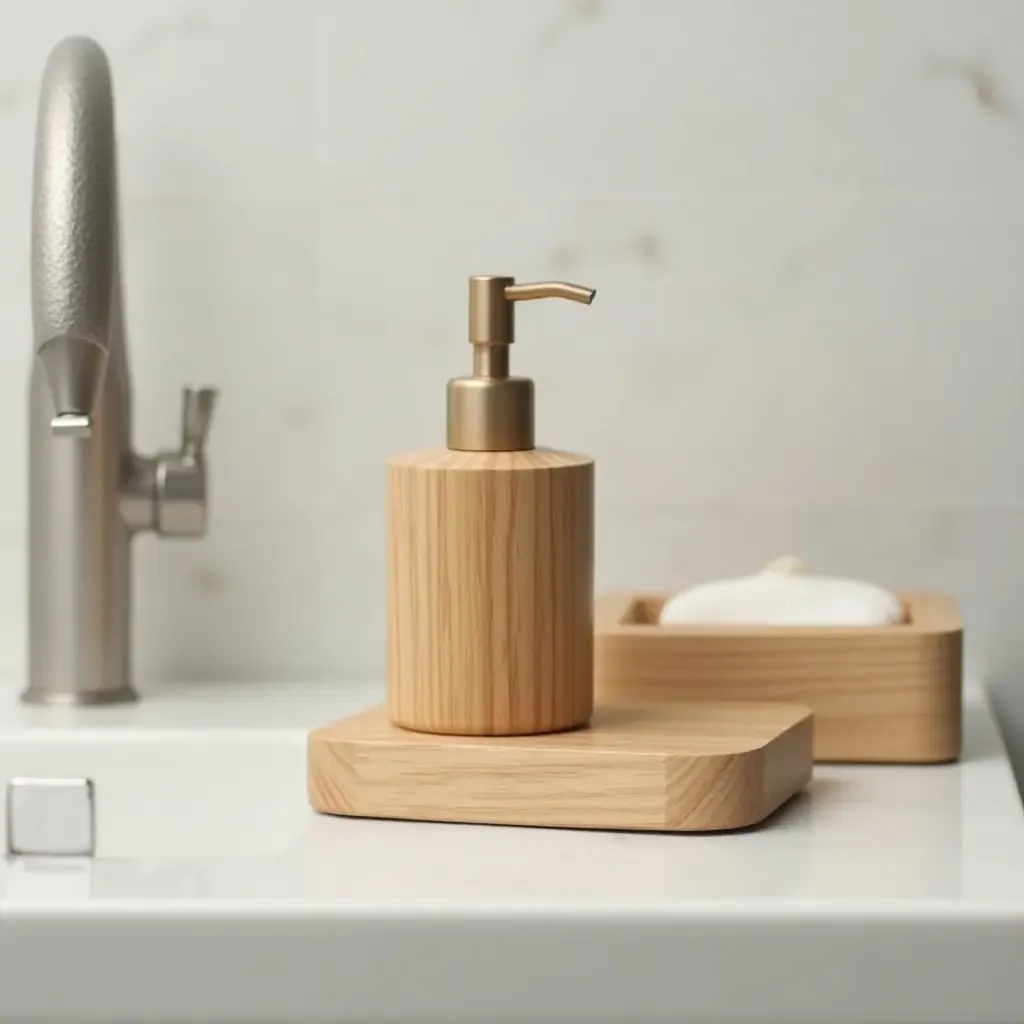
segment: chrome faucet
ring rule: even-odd
[[[130,540],[145,529],[170,537],[200,536],[206,531],[207,475],[204,451],[216,394],[212,389],[184,390],[181,447],[149,457],[133,453],[131,438],[131,381],[125,340],[121,294],[114,106],[110,70],[104,51],[91,39],[72,37],[60,42],[50,55],[42,81],[37,128],[32,219],[32,293],[34,348],[30,385],[29,590],[29,682],[21,698],[28,703],[85,705],[133,700],[130,615]]]

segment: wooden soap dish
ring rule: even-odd
[[[812,714],[805,707],[781,704],[746,704],[679,701],[666,708],[622,706],[598,710],[590,727],[552,734],[510,737],[458,737],[413,732],[390,725],[384,708],[375,708],[311,732],[308,743],[308,790],[311,806],[324,814],[504,825],[651,831],[721,831],[758,824],[807,785],[812,769]]]
[[[658,617],[668,594],[629,592],[599,596],[596,607],[595,644],[596,699],[602,704],[673,701],[677,699],[800,702],[814,711],[814,757],[819,761],[918,763],[956,760],[961,750],[962,660],[963,625],[953,598],[935,593],[898,594],[906,609],[903,623],[878,627],[766,627],[659,625]]]

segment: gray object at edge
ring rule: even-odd
[[[96,834],[94,785],[91,780],[84,778],[19,778],[8,781],[6,800],[6,852],[9,857],[93,857],[95,853]]]
[[[113,94],[108,58],[93,40],[75,37],[62,40],[51,53],[42,81],[37,128],[32,219],[33,352],[30,405],[29,610],[29,683],[22,700],[46,704],[96,704],[134,699],[130,651],[130,540],[135,533],[149,529],[165,536],[201,536],[206,530],[206,471],[204,448],[216,395],[212,389],[184,390],[180,448],[148,457],[133,453],[131,437],[131,380],[124,333],[119,258],[118,194]]]

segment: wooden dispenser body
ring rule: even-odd
[[[505,736],[558,732],[588,723],[593,710],[593,603],[594,463],[587,457],[545,449],[509,452],[469,452],[441,449],[392,458],[388,463],[387,545],[388,613],[387,662],[387,706],[391,723],[411,730],[450,735]]]

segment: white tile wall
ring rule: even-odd
[[[1011,0],[475,0],[41,0],[7,8],[0,38],[0,238],[0,480],[0,675],[18,678],[24,667],[25,387],[29,355],[27,248],[32,133],[37,82],[49,48],[65,33],[91,33],[110,51],[118,87],[127,309],[136,375],[139,446],[160,447],[175,439],[179,385],[212,381],[225,389],[210,450],[216,472],[212,532],[204,543],[138,544],[138,661],[142,678],[355,675],[380,670],[382,630],[382,461],[389,452],[441,442],[445,378],[465,370],[465,279],[471,272],[576,278],[600,289],[593,309],[552,303],[522,311],[516,366],[538,380],[540,440],[599,457],[599,585],[669,585],[748,568],[788,550],[823,570],[867,575],[889,585],[945,586],[959,593],[968,619],[970,668],[996,682],[1024,734],[1024,298],[1024,5]]]

